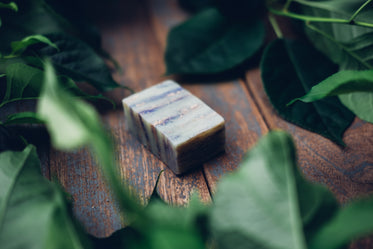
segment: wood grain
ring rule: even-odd
[[[256,143],[259,138],[268,131],[267,127],[262,118],[255,104],[248,93],[243,82],[238,80],[220,82],[213,78],[209,79],[209,82],[204,82],[199,79],[188,84],[188,79],[178,78],[179,82],[186,88],[225,118],[226,124],[226,152],[204,164],[204,172],[209,189],[213,194],[216,190],[216,185],[218,181],[225,173],[230,172],[236,168],[245,152]],[[170,28],[184,20],[188,16],[177,5],[175,1],[159,0],[155,0],[151,2],[153,17],[152,23],[156,32],[156,36],[165,50],[167,33]]]
[[[118,79],[121,83],[131,87],[136,90],[140,90],[160,82],[166,78],[160,76],[164,73],[163,52],[159,42],[156,38],[154,29],[150,15],[149,1],[124,1],[116,7],[120,12],[113,23],[103,23],[101,27],[103,37],[105,37],[104,46],[109,53],[113,55],[123,67],[124,71],[123,75],[118,75]],[[189,194],[195,187],[205,201],[211,200],[207,188],[202,173],[197,171],[180,178],[175,176],[164,164],[145,149],[125,131],[123,113],[121,108],[105,117],[118,141],[118,150],[122,172],[129,183],[134,184],[134,188],[139,190],[141,195],[144,199],[144,204],[153,190],[157,178],[160,172],[164,170],[159,182],[158,189],[159,195],[166,201],[170,203],[183,205],[189,198]],[[120,91],[116,91],[118,101],[122,99],[125,95],[120,93]],[[189,184],[193,182],[196,184]]]
[[[74,214],[80,223],[82,224],[86,231],[93,235],[100,237],[107,236],[123,226],[121,218],[119,214],[118,209],[103,178],[99,167],[90,154],[88,149],[84,148],[73,152],[63,152],[51,150],[50,155],[50,168],[52,180],[60,182],[64,188],[66,192],[70,194],[72,201]]]
[[[163,61],[163,50],[155,36],[149,15],[148,2],[144,1],[123,1],[115,5],[111,10],[102,10],[111,14],[107,18],[100,21],[99,26],[102,32],[104,48],[116,59],[123,68],[123,73],[114,76],[122,85],[128,86],[137,91],[158,83],[165,78],[160,76],[164,70]],[[210,202],[210,194],[201,170],[193,172],[182,177],[177,177],[158,159],[147,150],[131,135],[125,131],[123,110],[119,102],[130,93],[125,90],[118,89],[108,94],[119,106],[116,110],[101,109],[103,119],[107,127],[111,132],[116,143],[116,155],[122,176],[140,198],[142,203],[146,204],[155,186],[156,180],[160,173],[164,170],[160,177],[158,188],[159,195],[166,201],[173,204],[183,205],[189,200],[192,190],[198,191],[205,202]],[[88,233],[100,237],[107,236],[124,225],[118,211],[117,205],[113,199],[96,163],[86,148],[72,153],[67,153],[51,150],[50,155],[50,174],[57,179],[72,196],[74,213],[81,222]]]

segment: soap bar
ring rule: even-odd
[[[154,154],[160,159],[176,174],[181,174],[203,164],[205,162],[224,150],[225,138],[225,123],[223,118],[199,99],[188,91],[172,80],[167,80],[128,97],[123,100],[126,129],[132,133]]]

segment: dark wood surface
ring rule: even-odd
[[[251,69],[241,79],[227,80],[211,79],[207,82],[203,79],[177,78],[178,82],[202,100],[226,119],[226,152],[204,164],[201,168],[180,177],[176,176],[159,160],[148,151],[133,137],[125,131],[124,118],[120,101],[130,93],[123,89],[117,89],[107,94],[119,105],[116,110],[106,110],[101,113],[105,124],[112,133],[116,142],[116,154],[122,176],[141,199],[146,204],[154,188],[158,176],[163,169],[156,191],[167,202],[174,205],[186,205],[192,192],[197,191],[204,202],[211,202],[219,179],[236,168],[245,152],[255,144],[259,138],[270,130],[279,128],[291,132],[297,145],[300,168],[310,181],[320,182],[328,186],[342,204],[352,199],[373,193],[373,125],[363,122],[357,118],[344,137],[347,147],[342,149],[323,137],[306,131],[279,118],[271,106],[263,90],[259,69]],[[104,15],[96,20],[103,37],[103,46],[119,63],[123,69],[122,74],[116,73],[114,76],[117,81],[138,91],[165,80],[162,75],[165,71],[163,55],[166,44],[166,37],[168,29],[188,17],[177,5],[177,1],[169,0],[127,1],[115,1],[115,6],[105,6]],[[98,168],[87,149],[67,153],[51,150],[44,156],[45,166],[43,171],[48,178],[56,177],[73,197],[74,212],[89,233],[99,237],[105,237],[125,225],[125,218],[119,216],[117,206]],[[356,243],[357,247],[370,243],[365,241]]]

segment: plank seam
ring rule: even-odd
[[[258,110],[262,115],[261,116],[263,120],[264,123],[268,129],[269,131],[271,128],[270,123],[267,118],[267,116],[263,111],[263,109],[259,103],[258,99],[257,99],[255,94],[253,93],[253,89],[250,88],[247,75],[240,79],[244,82],[245,90],[246,88],[247,93],[252,100],[253,102],[256,106]]]
[[[212,202],[214,202],[214,199],[211,188],[210,187],[209,183],[206,176],[204,168],[201,169],[204,180],[208,191]]]

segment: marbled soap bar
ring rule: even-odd
[[[168,80],[123,99],[124,111],[127,129],[137,137],[150,151],[167,164],[170,169],[177,174],[181,174],[202,164],[224,150],[225,138],[225,123],[223,118],[199,99],[173,81]]]

